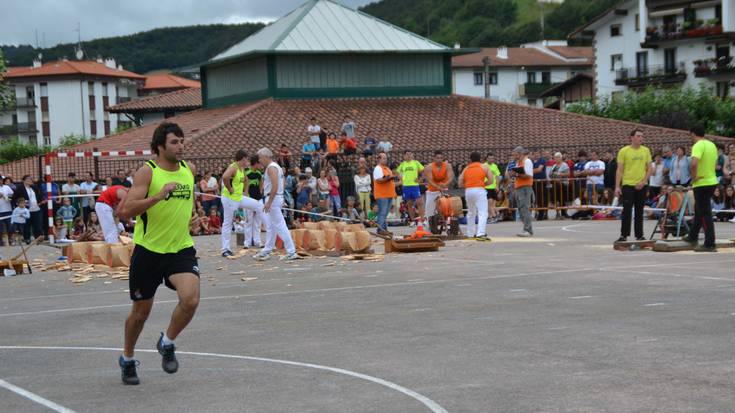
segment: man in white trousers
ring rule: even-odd
[[[255,260],[263,261],[268,259],[276,244],[276,236],[282,240],[287,254],[280,259],[284,260],[295,260],[300,258],[296,252],[295,246],[287,226],[281,209],[284,203],[284,174],[282,168],[277,163],[273,161],[273,154],[271,150],[267,148],[261,148],[257,153],[261,165],[265,166],[265,170],[263,180],[264,205],[263,210],[266,215],[266,245],[259,253],[254,256]]]
[[[95,203],[95,211],[98,217],[99,222],[105,238],[105,242],[110,244],[119,242],[119,231],[114,219],[116,211],[120,210],[124,204],[129,189],[121,185],[114,185],[102,192]]]
[[[480,241],[490,241],[486,234],[486,229],[488,214],[488,205],[485,185],[493,183],[495,178],[487,166],[481,163],[481,154],[473,151],[470,155],[470,163],[462,172],[458,180],[459,186],[465,188],[465,196],[468,210],[467,217],[467,237]],[[474,221],[477,217],[477,223]]]
[[[425,194],[426,198],[425,206],[425,220],[428,224],[429,219],[436,213],[436,207],[437,199],[442,196],[442,192],[447,191],[449,186],[454,179],[454,172],[451,164],[444,159],[444,154],[440,151],[436,151],[434,155],[434,161],[424,167],[424,174],[425,178],[428,183],[428,187]]]
[[[223,175],[222,203],[224,212],[221,235],[221,248],[223,257],[228,257],[234,255],[230,249],[230,243],[233,225],[233,217],[237,209],[241,207],[256,214],[259,221],[264,222],[265,216],[261,203],[243,194],[248,182],[243,169],[249,166],[249,160],[247,154],[244,150],[238,150],[235,155],[235,160],[226,170]]]

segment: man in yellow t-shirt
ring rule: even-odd
[[[616,242],[625,242],[630,234],[631,214],[635,208],[635,218],[634,229],[636,240],[645,240],[643,229],[644,205],[647,190],[646,185],[653,171],[651,166],[652,162],[651,152],[647,147],[642,145],[644,135],[641,130],[636,129],[631,132],[630,137],[631,144],[624,147],[618,152],[617,161],[615,196],[621,198],[623,207],[621,226],[621,235]]]
[[[399,166],[396,171],[399,175],[403,183],[403,198],[406,202],[407,209],[411,221],[410,226],[415,225],[415,218],[423,216],[421,197],[421,193],[418,179],[424,168],[421,162],[414,159],[411,151],[404,152],[404,160]]]
[[[716,172],[716,166],[718,158],[718,151],[715,144],[704,138],[705,132],[703,126],[696,126],[690,129],[690,133],[693,143],[690,165],[690,169],[695,200],[695,216],[688,237],[684,239],[693,244],[697,244],[700,229],[704,230],[705,237],[704,244],[695,248],[695,252],[716,252],[714,222],[712,214],[711,200],[718,183]]]

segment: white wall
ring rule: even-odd
[[[49,108],[48,119],[50,123],[51,145],[58,145],[62,137],[72,134],[89,136],[85,132],[89,128],[87,116],[81,117],[87,96],[83,92],[85,83],[78,80],[65,80],[61,81],[47,81]]]
[[[557,83],[562,82],[568,79],[572,71],[580,72],[580,68],[556,68],[552,69],[546,68],[506,68],[499,68],[491,70],[497,74],[499,84],[490,86],[490,98],[502,101],[527,105],[529,98],[518,95],[519,87],[527,82],[527,72],[536,72],[536,78],[537,82],[541,83],[541,73],[546,71],[551,72],[551,83]],[[474,69],[466,68],[457,68],[453,70],[454,86],[454,93],[461,95],[480,97],[485,97],[485,85],[474,85],[474,73],[479,72],[483,72],[481,68]],[[537,101],[537,106],[542,107],[544,102],[539,98]]]
[[[677,64],[684,61],[687,77],[682,86],[696,88],[702,85],[714,88],[716,79],[695,78],[693,61],[714,58],[716,51],[716,44],[706,44],[704,38],[676,41],[663,43],[656,49],[645,49],[640,47],[641,40],[645,38],[646,19],[641,19],[641,32],[635,30],[635,21],[636,15],[641,9],[638,4],[628,9],[628,16],[618,16],[606,22],[600,27],[595,29],[596,80],[597,84],[596,92],[598,96],[609,96],[614,92],[627,90],[627,86],[615,86],[616,73],[611,69],[611,55],[618,54],[623,54],[623,63],[622,68],[635,69],[636,65],[636,53],[647,51],[649,67],[659,67],[664,65],[665,48],[676,48],[676,56]],[[715,11],[713,7],[697,9],[697,19],[707,20],[715,17]],[[610,27],[614,24],[622,24],[622,36],[610,37]],[[663,25],[663,18],[648,18],[648,27],[655,26],[659,27]],[[735,3],[735,0],[723,0],[723,18],[725,11],[726,3]],[[683,22],[683,14],[676,17],[679,23]],[[730,46],[732,56],[734,47],[727,41]],[[735,5],[729,5],[735,10]]]

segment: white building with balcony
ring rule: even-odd
[[[0,140],[18,136],[24,142],[40,145],[58,145],[63,137],[70,135],[98,138],[108,135],[118,128],[118,114],[107,112],[110,106],[126,101],[137,95],[137,89],[143,85],[144,77],[125,70],[112,59],[102,60],[93,61],[77,61],[63,60],[41,64],[41,61],[35,61],[32,67],[12,67],[4,76],[15,92],[15,102],[0,115]]]
[[[730,97],[735,77],[735,66],[732,62],[732,56],[735,51],[735,0],[693,1],[671,0],[630,0],[617,5],[570,35],[573,38],[592,38],[595,57],[595,95],[600,96],[610,96],[628,90],[639,90],[649,86],[664,87],[679,86],[696,88],[702,85],[708,86],[720,97]]]
[[[569,47],[566,41],[547,41],[525,44],[517,48],[484,48],[478,53],[457,56],[452,59],[453,91],[456,94],[479,97],[487,97],[491,99],[533,106],[544,107],[544,101],[540,94],[580,73],[591,72],[593,65],[593,49],[588,47]],[[485,62],[489,63],[489,77],[485,73]],[[485,88],[489,79],[489,91]]]

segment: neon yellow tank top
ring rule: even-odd
[[[486,165],[492,174],[495,179],[494,178],[493,184],[485,186],[486,191],[487,190],[493,190],[497,188],[497,177],[500,176],[500,172],[496,164],[494,163],[491,164],[487,162],[483,163]],[[486,181],[487,183],[487,178]]]
[[[238,202],[242,199],[244,190],[244,185],[245,175],[243,170],[234,162],[230,165],[236,167],[236,172],[232,179],[231,185],[233,189],[233,193],[230,193],[226,186],[222,184],[222,195],[228,197],[234,201]]]
[[[175,190],[171,192],[167,198],[159,202],[137,217],[134,233],[134,242],[150,251],[161,254],[178,252],[194,245],[189,229],[189,224],[192,216],[194,189],[194,177],[186,162],[181,160],[178,171],[167,171],[160,168],[154,161],[150,160],[145,163],[152,169],[151,181],[146,197],[152,197],[159,193],[166,184],[173,182],[178,184]]]

